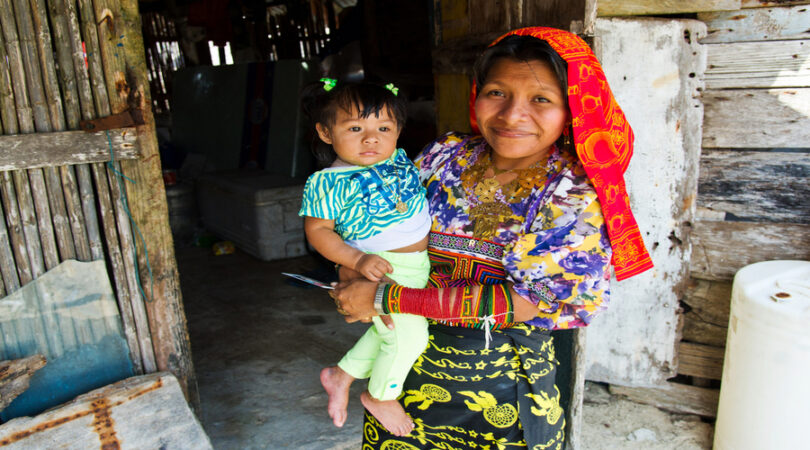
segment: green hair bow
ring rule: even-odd
[[[322,78],[318,81],[324,82],[324,86],[323,87],[324,91],[328,92],[336,86],[337,80],[332,78]]]

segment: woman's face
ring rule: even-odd
[[[496,62],[488,72],[485,84],[481,86],[475,104],[475,111],[480,131],[493,150],[493,163],[500,169],[519,169],[526,168],[543,158],[562,133],[570,116],[563,92],[551,67],[544,62],[534,60],[526,62],[510,58],[503,58]]]

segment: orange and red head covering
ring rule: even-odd
[[[562,30],[544,27],[530,27],[511,31],[495,40],[490,47],[509,35],[530,36],[546,41],[567,63],[568,91],[568,102],[572,118],[573,138],[577,154],[596,191],[602,207],[613,252],[613,263],[617,280],[622,280],[643,272],[653,267],[652,263],[631,210],[623,176],[631,158],[634,135],[624,115],[611,92],[600,64],[588,45],[576,35]],[[473,132],[478,132],[474,109],[477,86],[473,83],[470,104],[470,115]]]

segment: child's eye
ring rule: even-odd
[[[357,126],[354,126],[349,128],[349,130],[353,132],[359,132],[361,131],[361,127]]]
[[[385,132],[390,131],[390,128],[386,126],[382,126],[378,129],[382,132]]]

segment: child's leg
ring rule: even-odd
[[[368,390],[361,398],[364,406],[392,434],[400,436],[408,435],[413,427],[413,422],[396,399],[402,391],[402,385],[414,362],[425,349],[428,339],[427,322],[423,317],[404,314],[391,315],[395,326],[393,331],[382,326],[377,328],[381,341],[380,351],[374,364],[369,381]]]
[[[382,339],[379,334],[381,329],[387,330],[378,317],[373,317],[373,323],[355,344],[352,348],[348,350],[341,360],[336,365],[355,378],[360,379],[368,378],[372,371],[373,366],[379,354],[382,343]]]
[[[320,376],[321,383],[328,395],[328,413],[335,426],[342,427],[346,420],[347,416],[348,395],[351,384],[355,379],[337,366],[333,366],[322,369]]]
[[[380,341],[379,353],[375,360],[369,377],[368,390],[373,397],[379,400],[395,400],[401,392],[403,383],[413,364],[426,347],[428,339],[427,322],[424,317],[407,314],[391,314],[395,326],[393,330],[389,329],[382,324],[381,319],[378,327],[376,321],[380,319],[375,317],[375,325]]]
[[[378,335],[376,326],[371,326],[352,348],[346,353],[337,366],[327,367],[321,371],[320,380],[328,396],[328,412],[336,427],[342,427],[347,417],[347,410],[349,390],[352,382],[358,378],[368,378],[370,374],[375,360],[380,350],[381,342]]]

